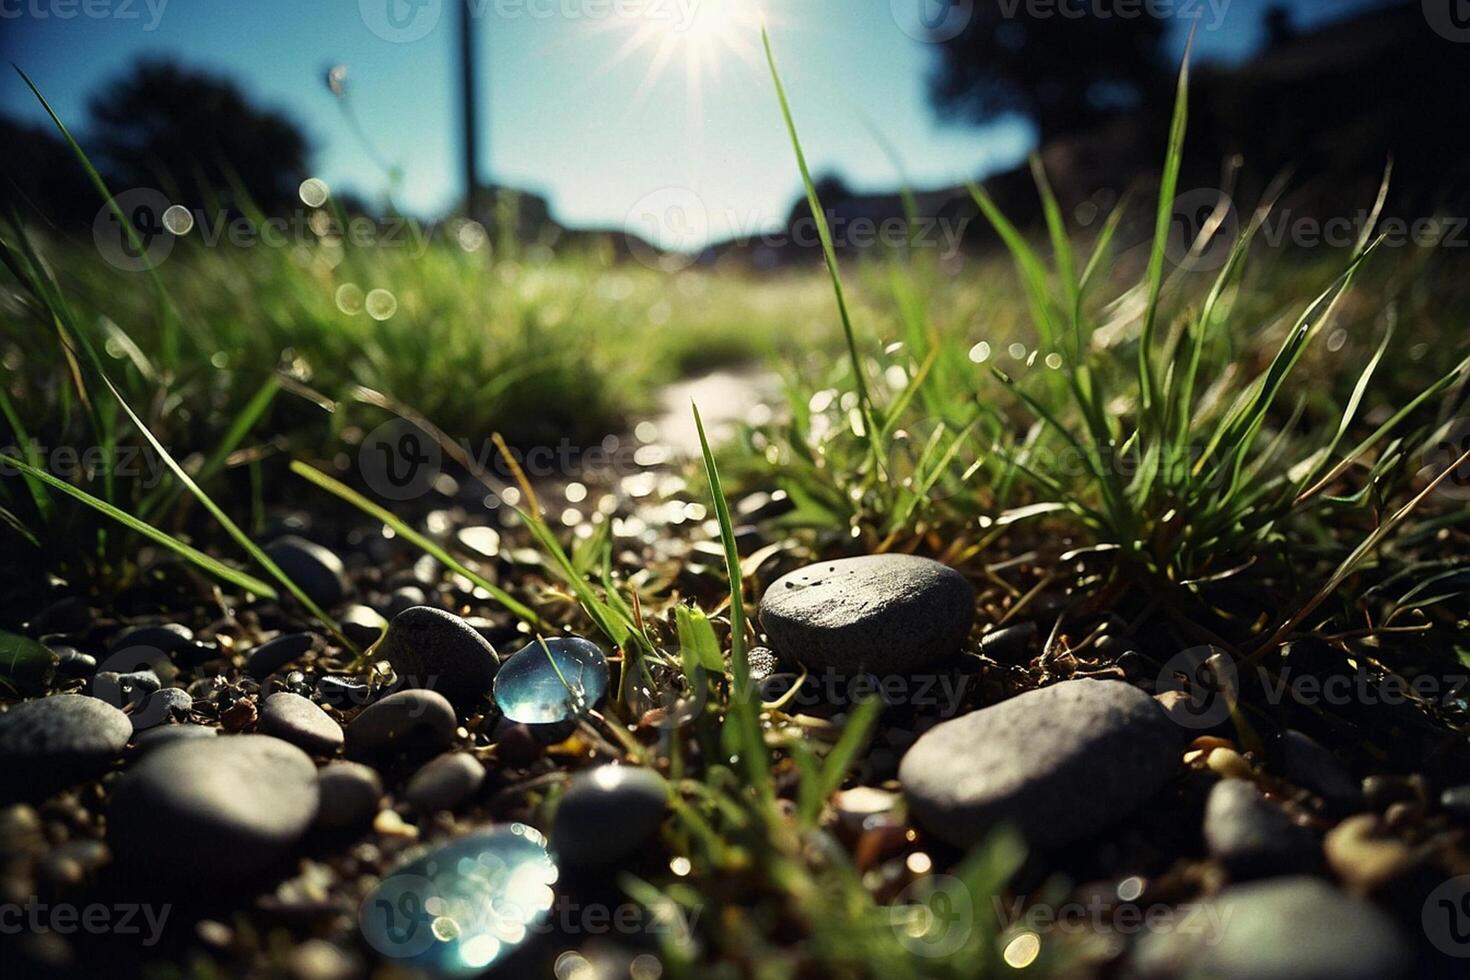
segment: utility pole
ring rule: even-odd
[[[478,162],[477,81],[473,9],[475,0],[463,0],[460,4],[459,31],[459,47],[461,75],[463,158],[463,176],[465,184],[465,216],[478,220],[482,217]]]

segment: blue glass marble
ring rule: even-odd
[[[512,722],[528,724],[554,724],[580,718],[606,695],[610,679],[606,658],[598,646],[581,637],[557,637],[544,640],[534,640],[502,662],[493,684],[494,699],[504,716]]]
[[[545,838],[533,828],[514,822],[411,854],[370,893],[359,909],[359,926],[366,941],[381,954],[432,976],[459,978],[477,975],[508,956],[545,925],[555,898],[551,887],[558,879],[558,868],[547,851]]]

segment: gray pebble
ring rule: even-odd
[[[319,706],[307,698],[291,692],[283,691],[270,695],[261,703],[258,726],[261,732],[287,741],[314,755],[330,755],[343,746],[344,738],[342,727]]]
[[[556,809],[551,834],[552,847],[559,860],[573,866],[595,866],[616,862],[644,846],[658,829],[667,806],[668,790],[666,783],[657,773],[645,768],[617,765],[604,765],[580,773],[574,777]]]
[[[323,607],[337,606],[346,597],[349,588],[341,559],[330,550],[320,545],[295,535],[285,535],[273,541],[263,549],[290,579],[316,603]]]
[[[1138,975],[1148,977],[1219,977],[1234,980],[1392,980],[1408,974],[1413,958],[1399,930],[1387,916],[1371,904],[1341,892],[1317,878],[1298,876],[1232,886],[1193,911],[1194,928],[1186,928],[1182,911],[1175,928],[1145,931],[1132,958]]]
[[[140,707],[130,716],[135,733],[176,722],[188,716],[193,707],[193,699],[186,690],[171,687],[162,689],[149,695]]]
[[[1294,730],[1288,730],[1282,733],[1279,744],[1284,772],[1287,778],[1322,798],[1331,811],[1345,813],[1361,809],[1366,805],[1360,785],[1354,781],[1340,762],[1323,746],[1302,732]]]
[[[217,729],[195,724],[178,724],[153,727],[134,738],[134,750],[139,755],[178,741],[215,737],[219,734]]]
[[[316,819],[317,826],[334,831],[361,828],[371,822],[378,810],[383,791],[381,779],[375,770],[363,764],[344,760],[333,760],[318,772],[320,803]]]
[[[348,607],[337,619],[346,636],[359,646],[366,647],[377,641],[389,624],[387,620],[376,610],[366,605],[358,603]]]
[[[423,766],[410,780],[405,790],[405,800],[416,809],[423,812],[452,809],[475,793],[484,781],[486,773],[483,765],[473,756],[460,751],[440,755]]]
[[[1227,867],[1235,878],[1260,877],[1306,870],[1318,862],[1319,844],[1310,829],[1293,824],[1279,807],[1265,799],[1253,783],[1242,779],[1223,779],[1212,788],[1206,803],[1203,832],[1210,853]]]
[[[443,696],[434,691],[411,689],[390,695],[364,709],[347,727],[347,737],[354,745],[374,751],[403,747],[445,749],[455,740],[457,720],[453,707]]]
[[[443,694],[458,710],[465,711],[473,707],[491,688],[500,660],[493,646],[460,617],[446,611],[426,606],[415,606],[394,617],[376,655],[388,661],[406,687],[431,689]]]
[[[115,785],[108,814],[108,839],[117,858],[149,874],[191,879],[222,880],[242,878],[263,870],[289,854],[314,817],[318,806],[317,773],[311,759],[297,747],[266,735],[238,735],[176,741],[145,754]]]
[[[250,676],[258,680],[262,680],[296,660],[310,650],[314,641],[314,636],[308,631],[277,636],[253,649],[247,659],[245,669]]]
[[[941,723],[924,733],[902,759],[898,775],[912,812],[926,830],[954,846],[967,848],[983,841],[998,824],[1012,824],[1037,846],[1063,845],[1099,831],[1155,795],[1178,769],[1186,734],[1169,720],[1150,696],[1124,681],[1068,680]]]
[[[0,782],[18,781],[42,783],[48,786],[97,774],[122,752],[132,734],[132,723],[121,710],[99,699],[80,695],[64,694],[18,703],[0,715]]]
[[[883,554],[818,563],[789,573],[770,585],[761,600],[759,619],[780,654],[812,669],[830,669],[845,673],[903,673],[939,664],[957,654],[974,620],[974,592],[963,576],[946,566],[924,558],[901,554]]]

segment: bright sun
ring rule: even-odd
[[[758,41],[762,15],[754,0],[640,0],[625,7],[630,13],[609,19],[601,26],[627,34],[608,67],[619,64],[639,53],[648,57],[648,67],[633,99],[639,102],[672,64],[682,59],[691,112],[698,117],[705,77],[718,82],[722,60],[729,54],[750,65],[759,64]]]

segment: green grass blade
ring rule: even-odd
[[[105,501],[91,495],[43,470],[12,457],[0,455],[0,461],[57,490],[74,498],[133,531],[176,553],[205,572],[266,599],[275,599],[279,596],[270,585],[245,573],[236,570]]]
[[[767,62],[783,117],[794,152],[810,209],[817,229],[828,273],[832,283],[853,373],[855,386],[864,416],[865,430],[875,463],[881,466],[881,454],[878,442],[879,429],[856,340],[842,283],[831,232],[811,176],[787,97],[776,64],[768,31],[762,23],[762,39]]]

